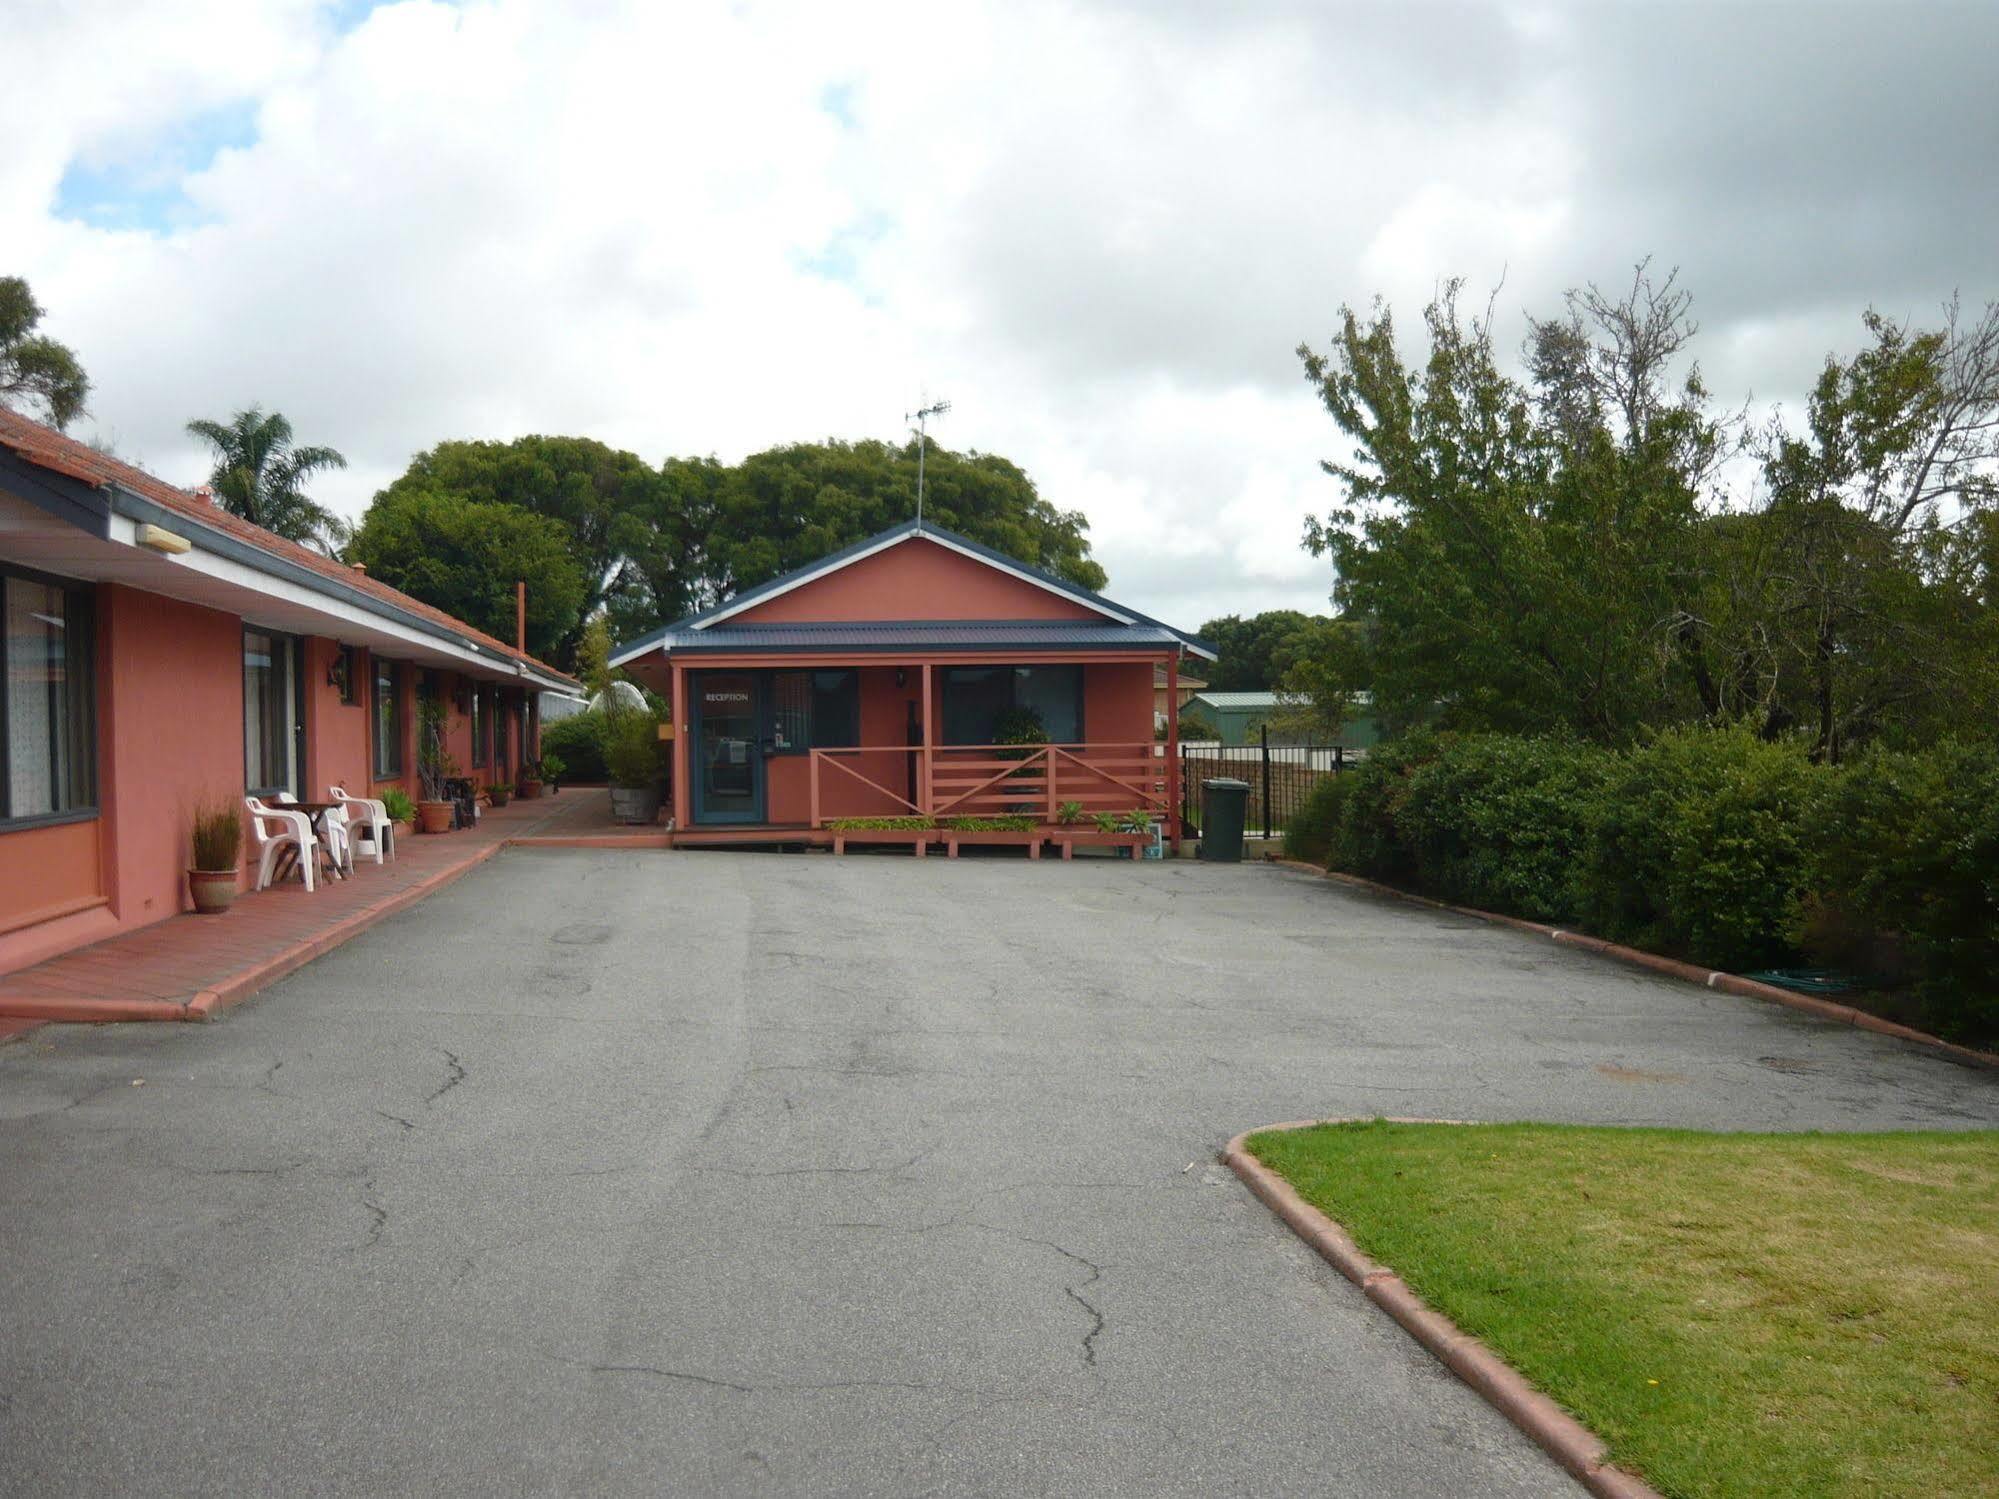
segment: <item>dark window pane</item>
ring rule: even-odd
[[[943,743],[947,745],[990,745],[998,718],[1011,704],[1011,667],[952,667],[945,669],[943,680]]]
[[[290,638],[257,631],[244,632],[244,728],[246,785],[254,792],[292,791],[295,795],[294,756],[296,716],[292,666],[294,643]]]
[[[773,672],[771,679],[771,727],[774,748],[779,753],[802,753],[813,745],[813,702],[809,672]]]
[[[1081,708],[1082,690],[1082,668],[1078,665],[1043,665],[1014,668],[1014,701],[1016,706],[1031,709],[1038,714],[1049,742],[1057,744],[1082,743],[1083,733]]]
[[[0,600],[4,601],[6,740],[7,784],[0,814],[25,817],[78,810],[92,805],[92,731],[94,710],[91,689],[88,593],[16,577],[0,578]]]
[[[399,686],[400,674],[395,663],[377,660],[374,666],[373,678],[374,752],[374,774],[379,780],[401,775],[402,767],[402,711]]]
[[[810,672],[811,686],[812,746],[823,748],[855,747],[860,744],[858,724],[858,673],[852,670]]]

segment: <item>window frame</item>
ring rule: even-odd
[[[470,709],[471,769],[486,769],[490,759],[487,742],[491,731],[491,720],[487,710],[487,690],[484,685],[475,682],[470,685]]]
[[[766,743],[776,747],[769,752],[778,757],[802,756],[817,748],[851,749],[860,747],[860,669],[853,667],[789,667],[766,672],[761,687],[765,706],[762,730]],[[820,692],[813,680],[817,675],[836,673],[847,678],[851,712],[851,736],[840,743],[822,742],[819,729],[818,698]],[[804,732],[798,741],[778,745],[779,679],[787,676],[804,678]]]
[[[373,655],[370,664],[370,687],[371,735],[370,758],[372,780],[378,782],[400,780],[405,774],[407,727],[403,696],[403,662]],[[385,673],[393,706],[393,762],[385,761],[382,756],[384,745],[382,733],[381,696]]]
[[[941,668],[938,686],[937,718],[941,731],[949,716],[947,703],[953,675],[961,671],[996,671],[1002,673],[1007,686],[1007,706],[1009,710],[1023,706],[1019,692],[1021,671],[1041,671],[1069,670],[1075,672],[1075,716],[1077,737],[1072,741],[1051,739],[1051,743],[1087,745],[1087,662],[1014,661],[945,666]],[[959,741],[947,738],[941,742],[955,747]]]
[[[90,583],[0,562],[0,655],[4,654],[4,596],[9,579],[60,590],[65,597],[65,627],[80,623],[79,642],[65,665],[72,671],[82,667],[82,690],[75,703],[68,705],[78,731],[78,741],[72,750],[72,762],[82,767],[88,792],[83,805],[51,812],[11,815],[12,765],[8,728],[9,673],[0,668],[0,833],[95,820],[101,815],[98,750],[96,590]]]
[[[304,642],[300,636],[245,623],[241,629],[247,666],[248,638],[254,634],[271,640],[274,650],[282,650],[286,663],[286,690],[290,699],[291,719],[287,756],[295,784],[252,785],[248,743],[246,739],[243,762],[245,794],[268,799],[281,790],[297,795],[304,790],[306,748],[304,674]],[[243,697],[243,717],[247,729],[250,705],[246,679]]]

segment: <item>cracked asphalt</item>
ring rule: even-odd
[[[208,1026],[52,1027],[0,1051],[0,1494],[1019,1494],[1550,1495],[1581,1491],[1286,1232],[1213,1158],[1237,1129],[1296,1117],[1377,1113],[1780,1129],[1999,1125],[1999,1081],[1904,1044],[1654,977],[1525,936],[1270,867],[516,849]]]

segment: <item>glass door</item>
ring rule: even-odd
[[[694,820],[698,823],[756,823],[764,820],[764,764],[760,739],[761,708],[758,678],[752,673],[707,672],[694,674],[690,682],[695,734]]]

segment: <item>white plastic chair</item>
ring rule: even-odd
[[[258,872],[255,888],[261,892],[272,883],[274,869],[281,852],[288,846],[296,851],[296,861],[307,892],[315,891],[318,844],[309,819],[304,813],[268,806],[255,796],[245,796],[245,804],[250,814],[251,830],[258,848]]]
[[[386,811],[385,803],[378,799],[350,796],[338,784],[329,788],[330,799],[342,804],[351,828],[352,837],[366,845],[378,866],[384,862],[384,852],[392,860],[395,856],[395,826]]]

